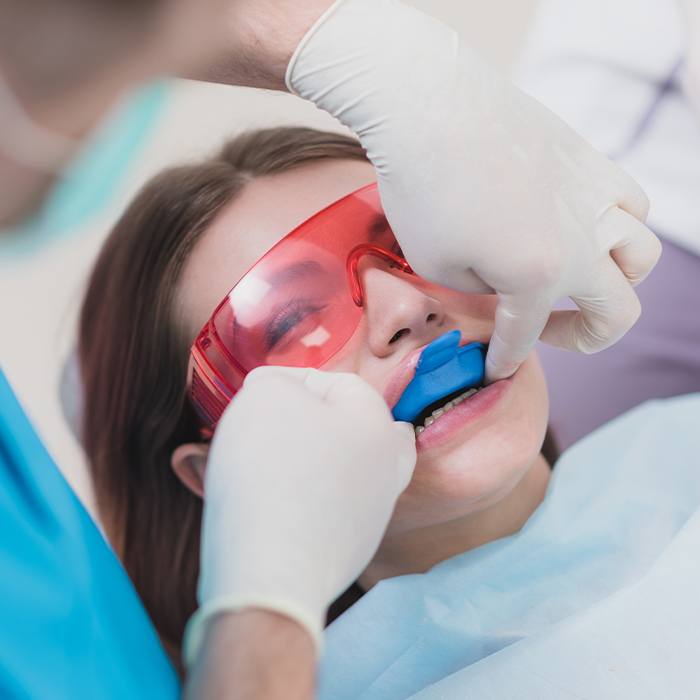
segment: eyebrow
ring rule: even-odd
[[[295,263],[274,273],[269,281],[273,284],[287,284],[298,280],[309,274],[318,274],[323,272],[323,268],[318,262],[311,260],[306,260]]]

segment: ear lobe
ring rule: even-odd
[[[195,443],[189,443],[180,446],[175,449],[171,457],[171,466],[177,476],[184,485],[193,493],[201,498],[204,498],[204,478],[206,470],[206,463],[209,449],[208,445]]]

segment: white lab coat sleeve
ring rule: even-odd
[[[694,39],[689,41],[690,24],[676,0],[542,0],[527,39],[517,71],[517,83],[560,115],[595,146],[613,158],[643,186],[651,201],[649,224],[655,232],[694,253],[700,254],[700,113],[695,111],[681,85],[689,86],[689,65],[693,64],[700,80],[700,4],[695,0],[685,0],[696,17]]]

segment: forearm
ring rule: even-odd
[[[314,696],[316,656],[314,644],[307,631],[291,619],[269,611],[252,609],[218,616],[209,625],[203,646],[187,680],[183,700],[310,700]]]
[[[332,5],[334,0],[306,0],[302,2],[295,0],[233,0],[226,21],[229,28],[221,59],[198,74],[190,77],[227,84],[281,90],[286,90],[284,79],[287,66],[292,55],[302,38],[320,16]]]

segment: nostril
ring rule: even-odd
[[[433,321],[437,320],[437,314],[435,313],[430,313],[426,318],[426,323],[429,323]]]
[[[392,344],[396,342],[402,337],[410,333],[410,330],[407,328],[403,328],[396,332],[389,341],[389,344]]]

